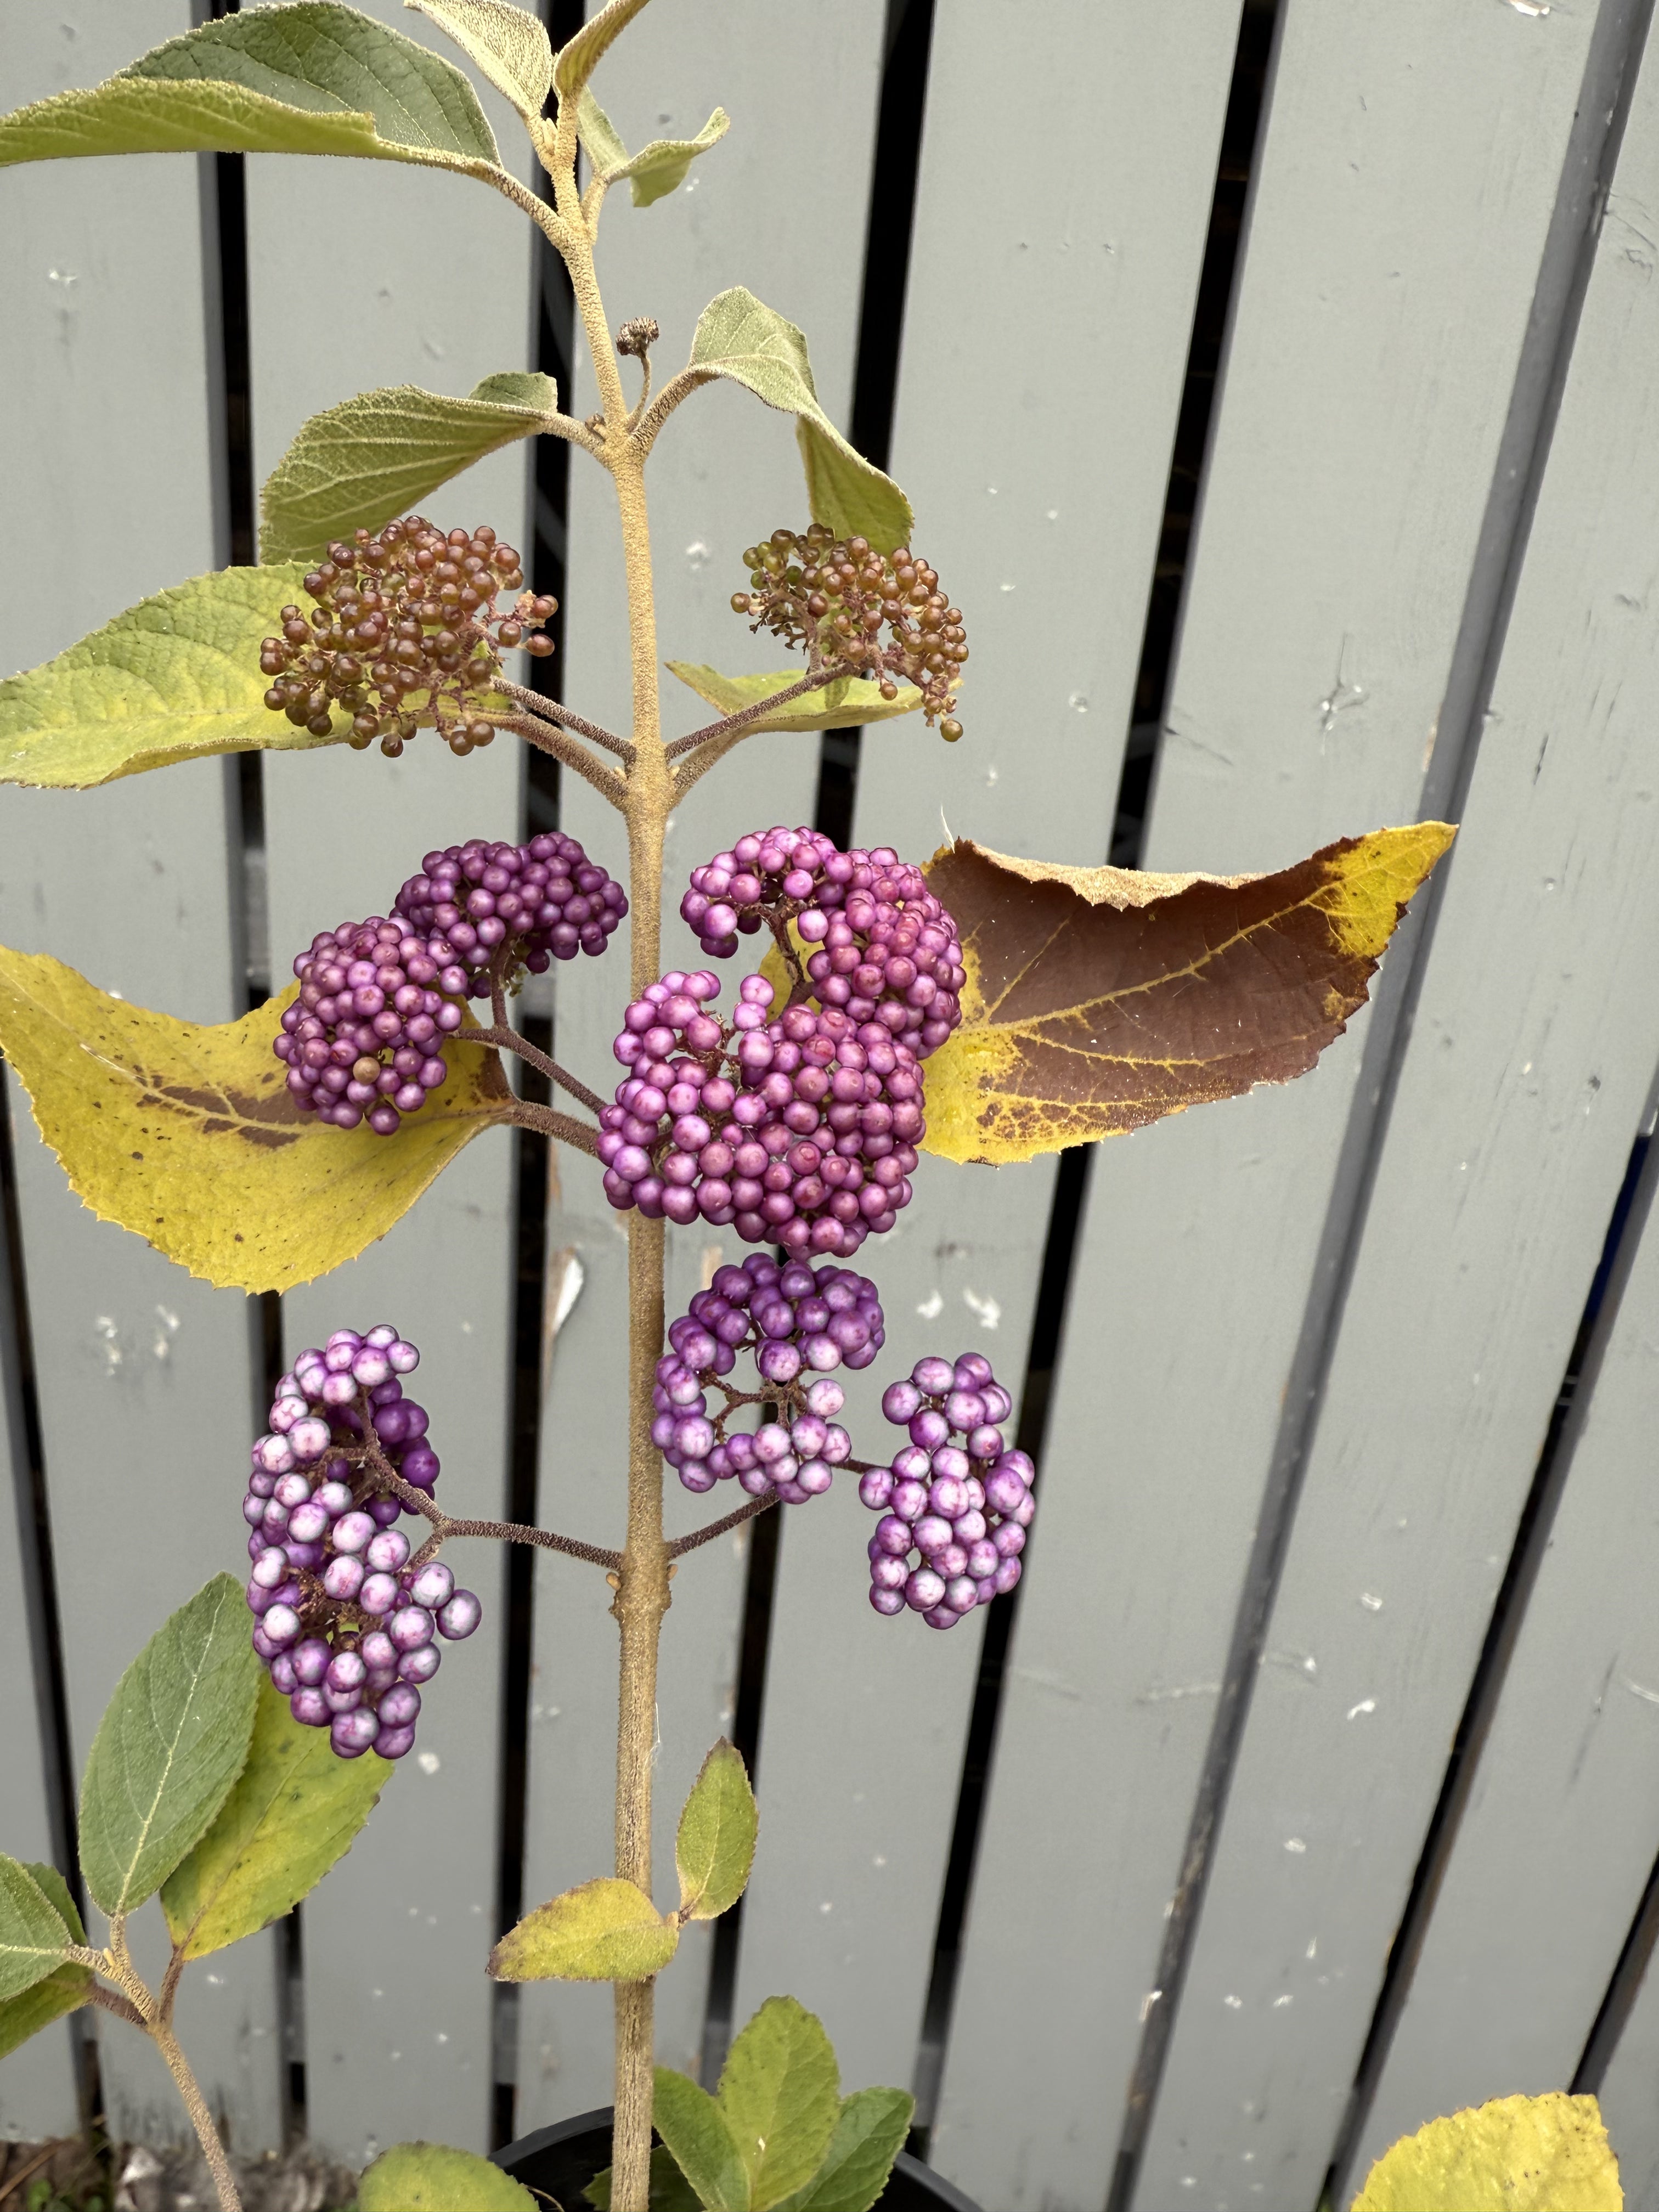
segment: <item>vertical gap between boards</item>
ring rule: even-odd
[[[1112,817],[1109,862],[1129,869],[1141,866],[1157,748],[1176,641],[1194,517],[1210,431],[1279,0],[1246,0],[1238,34],[1166,489],[1155,565],[1139,658],[1130,727]],[[908,2146],[916,2155],[927,2155],[944,2068],[1012,1645],[1024,1583],[988,1615],[969,1728],[915,2082],[918,2112]],[[1092,1148],[1077,1148],[1062,1153],[1052,1202],[1021,1408],[1018,1443],[1041,1466],[1081,1218],[1086,1203]]]
[[[890,463],[933,31],[935,0],[887,0],[849,431],[856,449],[884,471]],[[852,844],[861,731],[855,727],[823,733],[814,824],[843,850]]]
[[[17,1534],[38,1728],[45,1771],[48,1835],[52,1856],[86,1917],[87,1899],[79,1869],[75,1767],[70,1748],[62,1626],[55,1577],[53,1540],[21,1230],[10,1106],[12,1076],[0,1060],[0,1418],[12,1463]],[[82,2125],[88,2136],[103,2112],[95,2039],[82,2014],[69,2021]]]
[[[551,1140],[522,1129],[514,1133],[514,1349],[506,1514],[527,1524],[537,1521],[548,1299],[547,1220],[556,1188],[556,1164]],[[503,1933],[523,1915],[534,1654],[536,1554],[529,1547],[506,1547],[494,1932]],[[553,595],[560,607],[545,628],[556,647],[550,657],[528,659],[526,682],[544,697],[562,695],[567,590],[569,447],[559,439],[541,436],[529,451],[527,572],[533,589]],[[529,343],[538,369],[554,379],[562,406],[572,394],[574,303],[567,273],[553,246],[538,231],[535,239]],[[492,2149],[509,2143],[517,2133],[519,1993],[514,1984],[493,1984],[490,2137]],[[526,746],[524,836],[534,837],[561,827],[561,769],[551,756]],[[532,1044],[552,1055],[556,1008],[553,973],[526,976],[517,1005],[516,1024]],[[543,12],[554,49],[566,43],[585,20],[582,0],[550,0]],[[552,1103],[549,1082],[524,1063],[513,1063],[508,1075],[521,1096],[535,1103]]]

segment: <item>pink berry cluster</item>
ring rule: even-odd
[[[419,1352],[388,1323],[366,1332],[337,1331],[325,1347],[303,1350],[276,1387],[268,1431],[255,1441],[244,1512],[252,1568],[246,1595],[253,1616],[252,1644],[301,1724],[329,1728],[334,1752],[351,1759],[371,1748],[394,1760],[412,1747],[422,1689],[441,1662],[436,1638],[459,1641],[473,1632],[482,1614],[477,1597],[455,1587],[452,1571],[439,1559],[415,1560],[408,1537],[393,1525],[406,1509],[380,1486],[365,1453],[365,1411],[384,1460],[413,1488],[430,1492],[440,1470],[423,1407],[404,1395],[401,1378],[418,1364]]]
[[[881,1401],[887,1419],[908,1429],[910,1440],[888,1467],[870,1468],[861,1478],[859,1493],[865,1505],[883,1516],[869,1544],[872,1606],[884,1615],[915,1610],[933,1628],[947,1629],[975,1607],[1012,1589],[1021,1577],[1020,1557],[1036,1506],[1030,1487],[1036,1472],[1027,1454],[1006,1448],[1001,1426],[1012,1409],[1009,1394],[996,1383],[988,1360],[970,1352],[954,1362],[932,1356],[917,1362],[909,1379],[890,1385]]]
[[[685,1224],[700,1217],[713,1225],[732,1224],[746,1242],[781,1244],[790,1256],[850,1257],[868,1234],[887,1231],[909,1198],[917,1146],[925,1131],[922,1077],[914,1054],[878,1022],[855,1023],[840,1009],[793,1006],[770,1019],[772,986],[759,974],[744,977],[729,1026],[708,1008],[720,988],[714,975],[672,970],[629,1007],[613,1051],[629,1073],[601,1115],[598,1149],[609,1202]]]
[[[671,1349],[658,1364],[653,1439],[690,1491],[703,1492],[732,1476],[750,1496],[799,1504],[830,1488],[834,1468],[848,1458],[851,1439],[832,1419],[844,1407],[844,1392],[831,1373],[838,1365],[858,1370],[873,1363],[884,1340],[884,1317],[875,1285],[854,1272],[830,1264],[814,1267],[756,1253],[740,1265],[722,1266],[668,1331]],[[737,1392],[725,1383],[740,1351],[750,1352],[763,1389],[758,1393]],[[746,1432],[727,1425],[739,1407],[775,1407],[778,1416]],[[726,1405],[709,1419],[708,1392],[720,1390]]]
[[[879,1023],[922,1059],[939,1048],[960,1021],[960,994],[965,979],[958,932],[949,913],[928,890],[921,870],[886,848],[841,853],[825,836],[810,830],[778,827],[744,836],[693,873],[680,910],[709,957],[726,957],[737,950],[738,937],[768,927],[781,940],[790,923],[811,948],[805,967],[819,1006],[844,1012],[854,1024]]]
[[[416,932],[441,935],[466,973],[468,995],[488,996],[492,963],[497,975],[511,975],[521,967],[540,975],[552,960],[599,954],[629,909],[623,887],[590,859],[575,839],[551,831],[520,846],[476,840],[425,855],[420,873],[404,884],[393,908]]]

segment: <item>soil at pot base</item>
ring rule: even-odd
[[[494,2161],[521,2184],[553,2199],[563,2212],[592,2212],[582,2192],[589,2182],[611,2163],[612,2114],[608,2108],[586,2112],[532,2134],[492,2154]],[[879,2203],[885,2212],[980,2212],[971,2201],[916,2159],[901,2153]]]

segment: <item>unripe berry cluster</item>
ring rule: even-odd
[[[520,647],[544,657],[554,648],[538,627],[557,610],[553,599],[524,592],[504,614],[495,609],[497,592],[516,590],[524,581],[520,556],[486,526],[441,533],[419,515],[390,522],[376,535],[359,528],[353,544],[331,543],[327,559],[303,577],[304,589],[316,604],[309,617],[295,605],[281,610],[282,635],[263,640],[259,667],[271,681],[264,704],[319,738],[329,736],[335,706],[352,715],[349,744],[361,750],[379,738],[383,753],[396,757],[419,726],[434,726],[458,757],[491,742],[495,731],[484,709],[484,696],[501,676],[501,653]]]
[[[451,1571],[436,1559],[415,1563],[408,1537],[393,1525],[405,1510],[398,1498],[381,1492],[364,1450],[363,1409],[367,1407],[381,1455],[408,1485],[430,1492],[441,1462],[426,1441],[427,1413],[403,1394],[402,1376],[418,1364],[419,1352],[388,1323],[359,1334],[337,1331],[325,1347],[304,1350],[276,1385],[268,1432],[256,1440],[244,1512],[252,1568],[246,1595],[255,1620],[252,1643],[300,1723],[330,1728],[333,1750],[349,1759],[372,1748],[395,1760],[412,1747],[422,1689],[441,1663],[436,1637],[460,1641],[477,1627],[482,1607],[473,1593],[456,1589]]]
[[[895,699],[900,679],[920,688],[925,719],[931,724],[940,717],[940,735],[953,742],[963,733],[955,715],[957,673],[969,656],[962,614],[939,589],[938,573],[904,547],[884,556],[860,535],[839,540],[826,525],[814,522],[804,534],[780,527],[767,542],[746,548],[742,559],[750,573],[750,591],[732,595],[732,611],[752,616],[751,630],[765,628],[787,645],[813,649],[832,676],[857,674],[877,681],[883,699]]]
[[[591,861],[577,840],[554,831],[538,836],[522,847],[477,840],[424,856],[422,872],[405,882],[393,907],[416,933],[441,934],[472,980],[465,987],[471,996],[488,996],[489,964],[502,946],[507,950],[495,963],[495,973],[505,977],[521,966],[540,975],[553,958],[568,961],[580,951],[597,957],[629,910],[626,893],[604,868]]]
[[[730,1026],[708,1009],[720,987],[712,974],[672,971],[629,1007],[613,1051],[630,1073],[601,1115],[598,1151],[610,1203],[686,1224],[700,1216],[713,1225],[732,1224],[744,1241],[781,1244],[790,1255],[848,1258],[871,1231],[884,1231],[909,1200],[918,1143],[925,1132],[921,1072],[914,1054],[878,1022],[856,1024],[838,1010],[793,1006],[769,1020],[772,986],[759,974],[743,978]]]
[[[842,853],[818,831],[781,827],[747,835],[693,872],[680,911],[708,955],[724,958],[737,950],[738,937],[767,927],[781,944],[791,925],[810,948],[805,968],[821,1006],[842,1010],[854,1023],[878,1022],[923,1059],[942,1044],[960,1021],[960,994],[965,978],[957,926],[927,886],[922,871],[884,848]]]
[[[933,1627],[946,1630],[976,1606],[1012,1589],[1021,1577],[1020,1557],[1035,1508],[1030,1486],[1036,1472],[1027,1454],[1006,1449],[1002,1427],[1012,1404],[981,1354],[966,1354],[954,1362],[932,1356],[917,1362],[909,1379],[890,1385],[881,1402],[887,1419],[908,1429],[910,1440],[887,1468],[871,1468],[860,1479],[860,1495],[866,1506],[883,1515],[869,1546],[872,1606],[885,1616],[914,1609]]]
[[[700,1493],[733,1476],[750,1496],[799,1504],[830,1488],[834,1468],[849,1456],[850,1439],[830,1418],[843,1408],[844,1391],[830,1375],[838,1365],[860,1370],[874,1361],[884,1340],[884,1316],[874,1284],[849,1270],[831,1265],[810,1266],[756,1253],[738,1266],[724,1265],[667,1332],[672,1348],[658,1363],[653,1439],[688,1489]],[[723,1381],[744,1350],[750,1352],[763,1388],[758,1393],[735,1391]],[[727,1427],[738,1407],[775,1403],[780,1417],[749,1431]],[[708,1393],[719,1389],[726,1404],[710,1419]]]

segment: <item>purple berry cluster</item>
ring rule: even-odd
[[[934,1356],[918,1361],[909,1379],[890,1385],[881,1401],[887,1419],[908,1429],[910,1440],[887,1468],[872,1468],[861,1477],[859,1493],[866,1506],[883,1516],[870,1542],[871,1604],[884,1615],[915,1610],[933,1627],[946,1630],[975,1607],[1012,1589],[1021,1577],[1020,1557],[1036,1506],[1030,1487],[1036,1472],[1028,1455],[1006,1448],[1001,1426],[1012,1404],[981,1355],[966,1354],[954,1363]]]
[[[799,1504],[830,1488],[834,1468],[849,1456],[850,1439],[831,1419],[844,1406],[844,1392],[831,1373],[838,1365],[860,1370],[874,1361],[884,1340],[884,1318],[875,1285],[855,1273],[830,1264],[814,1267],[757,1253],[739,1265],[724,1265],[667,1332],[672,1349],[658,1362],[653,1439],[688,1489],[702,1493],[732,1475],[750,1496]],[[750,1352],[763,1389],[759,1394],[734,1391],[724,1382],[742,1349]],[[727,1428],[738,1407],[774,1403],[781,1417],[749,1431]],[[718,1389],[727,1401],[711,1420],[707,1395]]]
[[[377,1134],[392,1135],[448,1076],[441,1044],[463,1022],[456,997],[468,987],[466,973],[441,939],[416,937],[404,923],[375,917],[319,933],[293,964],[300,983],[299,997],[285,1011],[272,1050],[288,1066],[287,1087],[297,1105],[337,1127],[353,1129],[364,1120]]]
[[[469,977],[465,988],[471,996],[488,996],[489,970],[502,977],[523,967],[543,974],[552,958],[568,960],[579,951],[597,957],[629,909],[623,888],[572,838],[555,831],[538,836],[522,847],[477,840],[425,855],[421,873],[404,883],[393,908],[416,933],[442,937]]]
[[[441,1561],[414,1559],[408,1537],[393,1525],[405,1510],[399,1498],[380,1491],[365,1451],[365,1408],[383,1458],[412,1487],[430,1492],[441,1469],[422,1407],[404,1396],[401,1377],[418,1364],[419,1352],[387,1323],[359,1334],[337,1331],[325,1348],[303,1350],[276,1387],[269,1431],[255,1441],[245,1511],[252,1568],[247,1588],[254,1648],[301,1724],[329,1728],[334,1752],[351,1759],[371,1748],[394,1760],[411,1748],[424,1684],[441,1663],[436,1637],[459,1641],[478,1626],[482,1607]]]
[[[745,1241],[781,1244],[789,1255],[849,1258],[869,1233],[886,1231],[910,1197],[917,1145],[925,1133],[922,1079],[915,1056],[880,1023],[855,1024],[841,1010],[795,1006],[770,1020],[771,985],[760,975],[744,977],[730,1026],[708,1009],[720,987],[710,973],[671,971],[628,1008],[614,1054],[630,1072],[601,1115],[598,1150],[610,1203],[686,1224],[700,1216],[713,1225],[732,1224]]]
[[[781,939],[790,923],[811,947],[805,967],[820,1006],[842,1012],[854,1024],[879,1023],[921,1060],[944,1042],[960,1021],[960,994],[965,978],[959,935],[952,918],[927,888],[922,871],[885,848],[842,853],[821,832],[780,827],[746,836],[694,872],[680,910],[709,957],[726,957],[738,949],[738,934],[753,934],[765,924]]]

